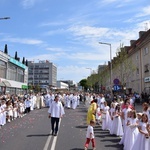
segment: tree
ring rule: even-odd
[[[101,90],[99,91],[103,92],[103,87],[105,87],[110,84],[109,82],[110,74],[110,70],[109,65],[104,64],[103,69],[98,73],[99,75],[99,85],[101,88],[100,87]]]
[[[88,91],[87,90],[88,88],[87,79],[83,79],[79,82],[82,87],[84,87],[84,90]]]
[[[16,50],[15,55],[15,59],[17,60],[18,59],[17,52]]]
[[[5,44],[4,53],[7,54],[8,54],[8,51],[7,44]]]
[[[113,67],[114,71],[112,72],[115,72],[116,76],[116,79],[117,77],[120,81],[120,85],[123,87],[125,87],[128,80],[131,76],[134,70],[135,70],[135,66],[132,62],[131,56],[130,58],[128,55],[128,53],[125,47],[121,46],[121,47],[117,49],[117,54],[118,54],[116,58],[115,60],[114,58]]]
[[[25,65],[28,66],[28,60],[26,60]]]
[[[22,63],[25,64],[25,57],[23,57]]]

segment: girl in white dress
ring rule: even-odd
[[[2,100],[1,107],[1,124],[2,126],[6,124],[6,104],[5,100]]]
[[[149,125],[148,123],[146,128],[148,132],[148,136],[146,138],[145,145],[145,149],[148,150],[150,149],[150,123]]]
[[[1,130],[2,122],[2,114],[1,103],[0,104],[0,128]]]
[[[14,104],[13,111],[13,115],[14,119],[17,119],[18,115],[18,106],[16,101]]]
[[[148,118],[148,122],[150,123],[150,112],[148,102],[147,104],[146,102],[142,104],[143,112],[143,113],[147,114]]]
[[[102,113],[102,115],[105,117],[102,117],[102,130],[109,130],[109,124],[110,120],[109,109],[110,109],[108,105],[107,107],[107,103],[105,100],[104,105],[104,107]]]
[[[145,149],[146,137],[148,136],[148,132],[146,128],[147,126],[148,120],[148,116],[145,114],[143,114],[142,117],[141,122],[138,127],[139,133],[138,133],[136,141],[135,141],[131,150],[147,150]]]
[[[148,123],[146,128],[148,132],[148,135],[146,136],[145,145],[145,149],[150,149],[150,123]]]
[[[138,125],[138,120],[136,115],[136,111],[134,110],[132,111],[131,112],[131,118],[129,120],[128,124],[128,128],[126,132],[126,136],[124,149],[127,150],[131,150],[134,143],[137,138],[137,136],[139,132],[137,127]]]
[[[23,100],[20,100],[19,104],[18,105],[19,109],[18,107],[19,111],[19,118],[22,118],[24,114],[25,110],[25,105]]]
[[[123,136],[123,130],[121,118],[121,106],[118,104],[115,109],[115,114],[114,112],[112,127],[111,134],[114,134],[118,136]]]
[[[124,133],[122,137],[120,142],[119,143],[119,144],[123,144],[125,148],[126,139],[127,140],[126,138],[128,135],[129,126],[128,128],[131,117],[131,110],[127,112],[126,117],[124,124],[124,130],[123,131]]]
[[[110,131],[110,134],[112,134],[112,126],[114,119],[113,121],[113,117],[115,113],[115,104],[113,103],[111,103],[111,107],[109,111],[110,119],[109,127]]]
[[[11,101],[8,101],[7,104],[7,108],[6,106],[7,112],[7,116],[8,122],[11,122],[13,119],[13,106]]]
[[[101,117],[101,113],[100,108],[97,104],[96,115],[96,120],[98,125],[100,125]]]

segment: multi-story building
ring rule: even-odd
[[[115,84],[114,81],[118,81],[118,83],[117,83],[120,87],[125,89],[127,93],[133,93],[135,92],[140,93],[145,92],[149,94],[150,94],[150,30],[146,31],[140,31],[139,34],[139,38],[136,40],[131,40],[130,42],[130,46],[125,46],[123,49],[126,53],[122,53],[126,55],[127,54],[127,56],[124,56],[119,55],[113,58],[113,59],[111,62],[113,67],[112,70],[112,85]],[[106,87],[110,84],[106,82],[105,81],[105,85]],[[120,56],[122,60],[126,60],[124,61],[118,61],[120,58]],[[109,75],[108,77],[106,75],[108,82],[109,80]],[[104,71],[108,72],[109,70],[105,69]],[[124,59],[124,57],[128,58],[126,59]]]
[[[76,82],[72,80],[60,80],[60,82],[64,82],[64,83],[68,84],[68,87],[70,91],[76,91],[77,90],[77,86],[78,86]]]
[[[19,62],[19,58],[17,59],[10,56],[5,52],[0,51],[0,93],[5,94],[7,93],[12,94],[21,94],[25,93],[28,87],[27,88],[27,83],[28,69],[27,64]]]
[[[39,85],[41,89],[42,88],[47,88],[56,87],[57,85],[57,68],[53,63],[46,60],[47,61],[43,60],[45,61],[32,62],[34,61],[29,61],[28,64],[29,71],[28,72],[28,84],[34,86]]]
[[[148,32],[144,31],[140,31],[139,34],[139,39],[136,40],[131,43],[131,45],[127,50],[130,57],[132,57],[133,64],[137,67],[136,68],[132,76],[130,83],[128,85],[132,92],[136,92],[140,93],[142,92],[146,92],[150,94],[150,30],[146,31]]]

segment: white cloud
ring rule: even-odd
[[[89,72],[91,71],[85,68],[87,67],[82,67],[74,66],[70,65],[72,66],[61,67],[61,66],[59,67],[58,65],[58,80],[61,79],[66,80],[64,79],[69,80],[75,79],[76,82],[79,82],[80,80],[89,76],[91,72]],[[94,70],[97,68],[90,68]]]
[[[55,30],[51,30],[44,33],[44,35],[48,36],[46,35],[52,35],[61,34],[67,31],[62,28],[59,29]]]
[[[90,37],[94,38],[92,37],[99,37],[105,35],[103,34],[107,34],[105,33],[110,29],[106,28],[102,28],[87,26],[73,26],[68,29],[68,30],[72,32],[75,36],[83,36],[88,38]]]
[[[87,60],[91,61],[91,60],[95,61],[96,60],[100,60],[101,58],[102,61],[107,59],[104,58],[106,57],[101,57],[102,55],[102,53],[95,52],[91,53],[93,52],[89,53],[90,52],[80,53],[79,52],[77,53],[70,54],[66,57],[70,59],[81,60]],[[104,56],[104,53],[103,55]]]
[[[145,7],[144,7],[139,14],[136,15],[136,17],[139,17],[150,16],[150,5]]]
[[[8,38],[4,38],[0,41],[6,41],[16,43],[26,44],[31,45],[36,45],[44,43],[43,42],[43,41],[35,39],[25,38],[18,38],[6,37]]]
[[[42,1],[43,0],[22,0],[21,3],[21,4],[23,7],[23,8],[27,9],[32,7],[36,4],[35,3]]]
[[[65,25],[67,23],[65,22],[44,22],[40,24],[39,27],[52,26],[58,26]]]

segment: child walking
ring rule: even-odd
[[[95,145],[96,147],[95,142],[95,140],[93,126],[95,125],[95,121],[91,120],[90,123],[87,128],[86,138],[85,149],[86,150],[87,150],[88,147],[91,140],[92,144],[93,150],[96,150]]]

